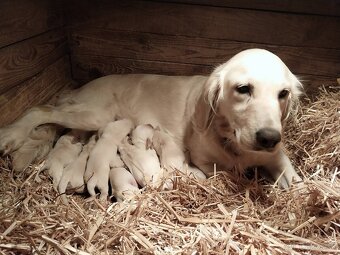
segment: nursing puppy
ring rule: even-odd
[[[131,199],[135,194],[140,193],[137,182],[133,176],[128,170],[123,167],[113,167],[115,168],[111,168],[109,176],[111,186],[112,190],[112,194],[114,195],[118,202],[120,202],[126,199]]]
[[[48,155],[43,167],[42,166],[42,170],[48,170],[48,174],[53,178],[53,186],[55,190],[57,190],[61,178],[63,174],[65,168],[75,160],[78,156],[82,149],[82,143],[78,142],[73,132],[70,132],[62,136],[61,136],[53,148]]]
[[[155,150],[151,148],[152,142],[152,138],[154,134],[154,128],[150,125],[146,124],[137,126],[132,132],[131,137],[132,144],[128,143],[130,142],[126,138],[118,148],[122,159],[139,185],[143,186],[150,185],[156,187],[159,185],[163,176],[163,172],[161,169],[159,161],[157,154]]]
[[[86,170],[84,176],[85,181],[87,185],[87,189],[91,196],[95,196],[95,187],[99,188],[100,194],[100,200],[106,200],[108,195],[108,188],[109,176],[110,168],[123,166],[122,162],[117,154],[117,147],[125,137],[129,134],[133,127],[133,123],[129,119],[124,119],[108,123],[103,129],[99,130],[99,138],[97,142],[91,151],[89,157],[87,164]]]
[[[215,163],[218,170],[227,170],[236,167],[241,171],[247,167],[262,166],[276,179],[283,173],[278,183],[282,187],[288,187],[294,180],[300,180],[282,148],[281,138],[283,125],[300,93],[301,84],[280,59],[269,51],[258,49],[249,49],[241,52],[214,70],[209,77],[201,76],[124,75],[112,75],[100,78],[91,82],[62,99],[56,107],[44,106],[33,108],[12,124],[0,130],[0,150],[6,153],[16,150],[22,145],[32,129],[41,124],[54,123],[71,128],[86,130],[98,130],[116,117],[132,119],[135,125],[149,123],[160,128],[175,137],[181,148],[189,151],[191,162],[209,176],[212,172]]]
[[[94,135],[89,139],[88,143],[83,146],[82,150],[76,159],[65,168],[62,176],[58,186],[59,193],[62,194],[62,198],[65,203],[67,203],[67,199],[65,193],[67,189],[74,189],[75,192],[79,193],[83,193],[85,189],[84,175],[89,154],[96,143],[96,135]]]

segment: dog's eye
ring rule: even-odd
[[[285,89],[281,91],[280,90],[279,96],[278,94],[279,99],[283,99],[287,97],[289,93],[289,90]]]
[[[241,94],[249,94],[251,93],[251,89],[250,85],[240,85],[236,87],[236,91]]]

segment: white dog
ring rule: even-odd
[[[113,167],[115,168],[111,168],[109,176],[111,186],[112,190],[112,194],[114,195],[118,202],[120,202],[126,199],[130,199],[131,198],[136,194],[140,192],[138,185],[135,179],[131,173],[126,169],[123,167]]]
[[[54,123],[71,128],[86,130],[97,130],[103,127],[111,120],[117,117],[132,119],[136,125],[149,123],[155,126],[159,126],[181,142],[181,146],[189,150],[191,162],[208,175],[212,173],[214,164],[217,165],[218,170],[227,170],[236,166],[241,170],[253,166],[263,166],[276,178],[282,175],[278,183],[283,187],[289,186],[293,180],[301,180],[283,151],[281,142],[282,126],[289,114],[292,105],[297,101],[301,86],[299,81],[276,55],[261,49],[249,49],[241,52],[214,70],[209,77],[197,76],[125,75],[112,75],[100,78],[89,83],[62,100],[57,107],[43,106],[33,108],[12,124],[0,130],[0,150],[5,153],[18,149],[24,142],[31,130],[36,126],[47,123]]]
[[[53,178],[53,187],[57,190],[61,178],[63,174],[65,168],[75,160],[78,156],[82,149],[82,144],[76,140],[74,133],[70,132],[62,136],[61,136],[53,148],[48,155],[43,167],[42,166],[42,170],[48,170],[49,175]]]
[[[154,133],[154,129],[150,124],[138,125],[132,132],[131,137],[132,144],[128,143],[130,142],[126,138],[118,148],[122,159],[136,180],[138,184],[142,186],[150,185],[155,187],[160,184],[163,173],[161,169],[159,160],[157,154],[155,150],[151,148],[152,142],[152,138]]]
[[[84,145],[82,150],[77,158],[64,169],[63,174],[59,183],[58,188],[60,194],[63,194],[62,198],[65,203],[67,201],[66,196],[62,193],[65,193],[67,189],[75,189],[74,191],[78,193],[83,193],[85,189],[84,175],[89,154],[96,143],[96,135],[93,135],[89,140],[87,144]]]
[[[125,137],[129,134],[133,127],[133,123],[129,119],[120,120],[108,123],[104,128],[99,131],[99,139],[90,153],[85,172],[84,177],[85,181],[87,185],[87,189],[91,196],[95,196],[95,187],[99,188],[100,194],[100,200],[106,200],[108,193],[108,188],[109,176],[110,168],[123,166],[122,162],[117,154],[117,147]]]

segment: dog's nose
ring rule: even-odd
[[[281,136],[280,132],[272,128],[263,128],[256,132],[256,140],[259,146],[263,148],[268,149],[274,148],[276,144],[278,144],[281,140]]]

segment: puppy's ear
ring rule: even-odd
[[[146,150],[153,149],[153,143],[151,139],[147,138],[146,143],[146,149],[145,147]]]
[[[297,113],[299,104],[299,96],[302,94],[303,88],[302,84],[297,77],[292,74],[291,73],[292,77],[293,83],[292,89],[289,94],[288,99],[282,113],[282,114],[281,120],[284,124],[288,119],[292,114],[293,116]]]
[[[98,138],[100,138],[103,134],[104,131],[104,127],[103,127],[99,129],[97,133]]]
[[[205,84],[202,92],[195,106],[195,110],[193,118],[193,122],[194,128],[201,132],[206,131],[210,126],[215,116],[218,105],[219,100],[221,96],[221,90],[218,75],[214,72],[208,79]]]

